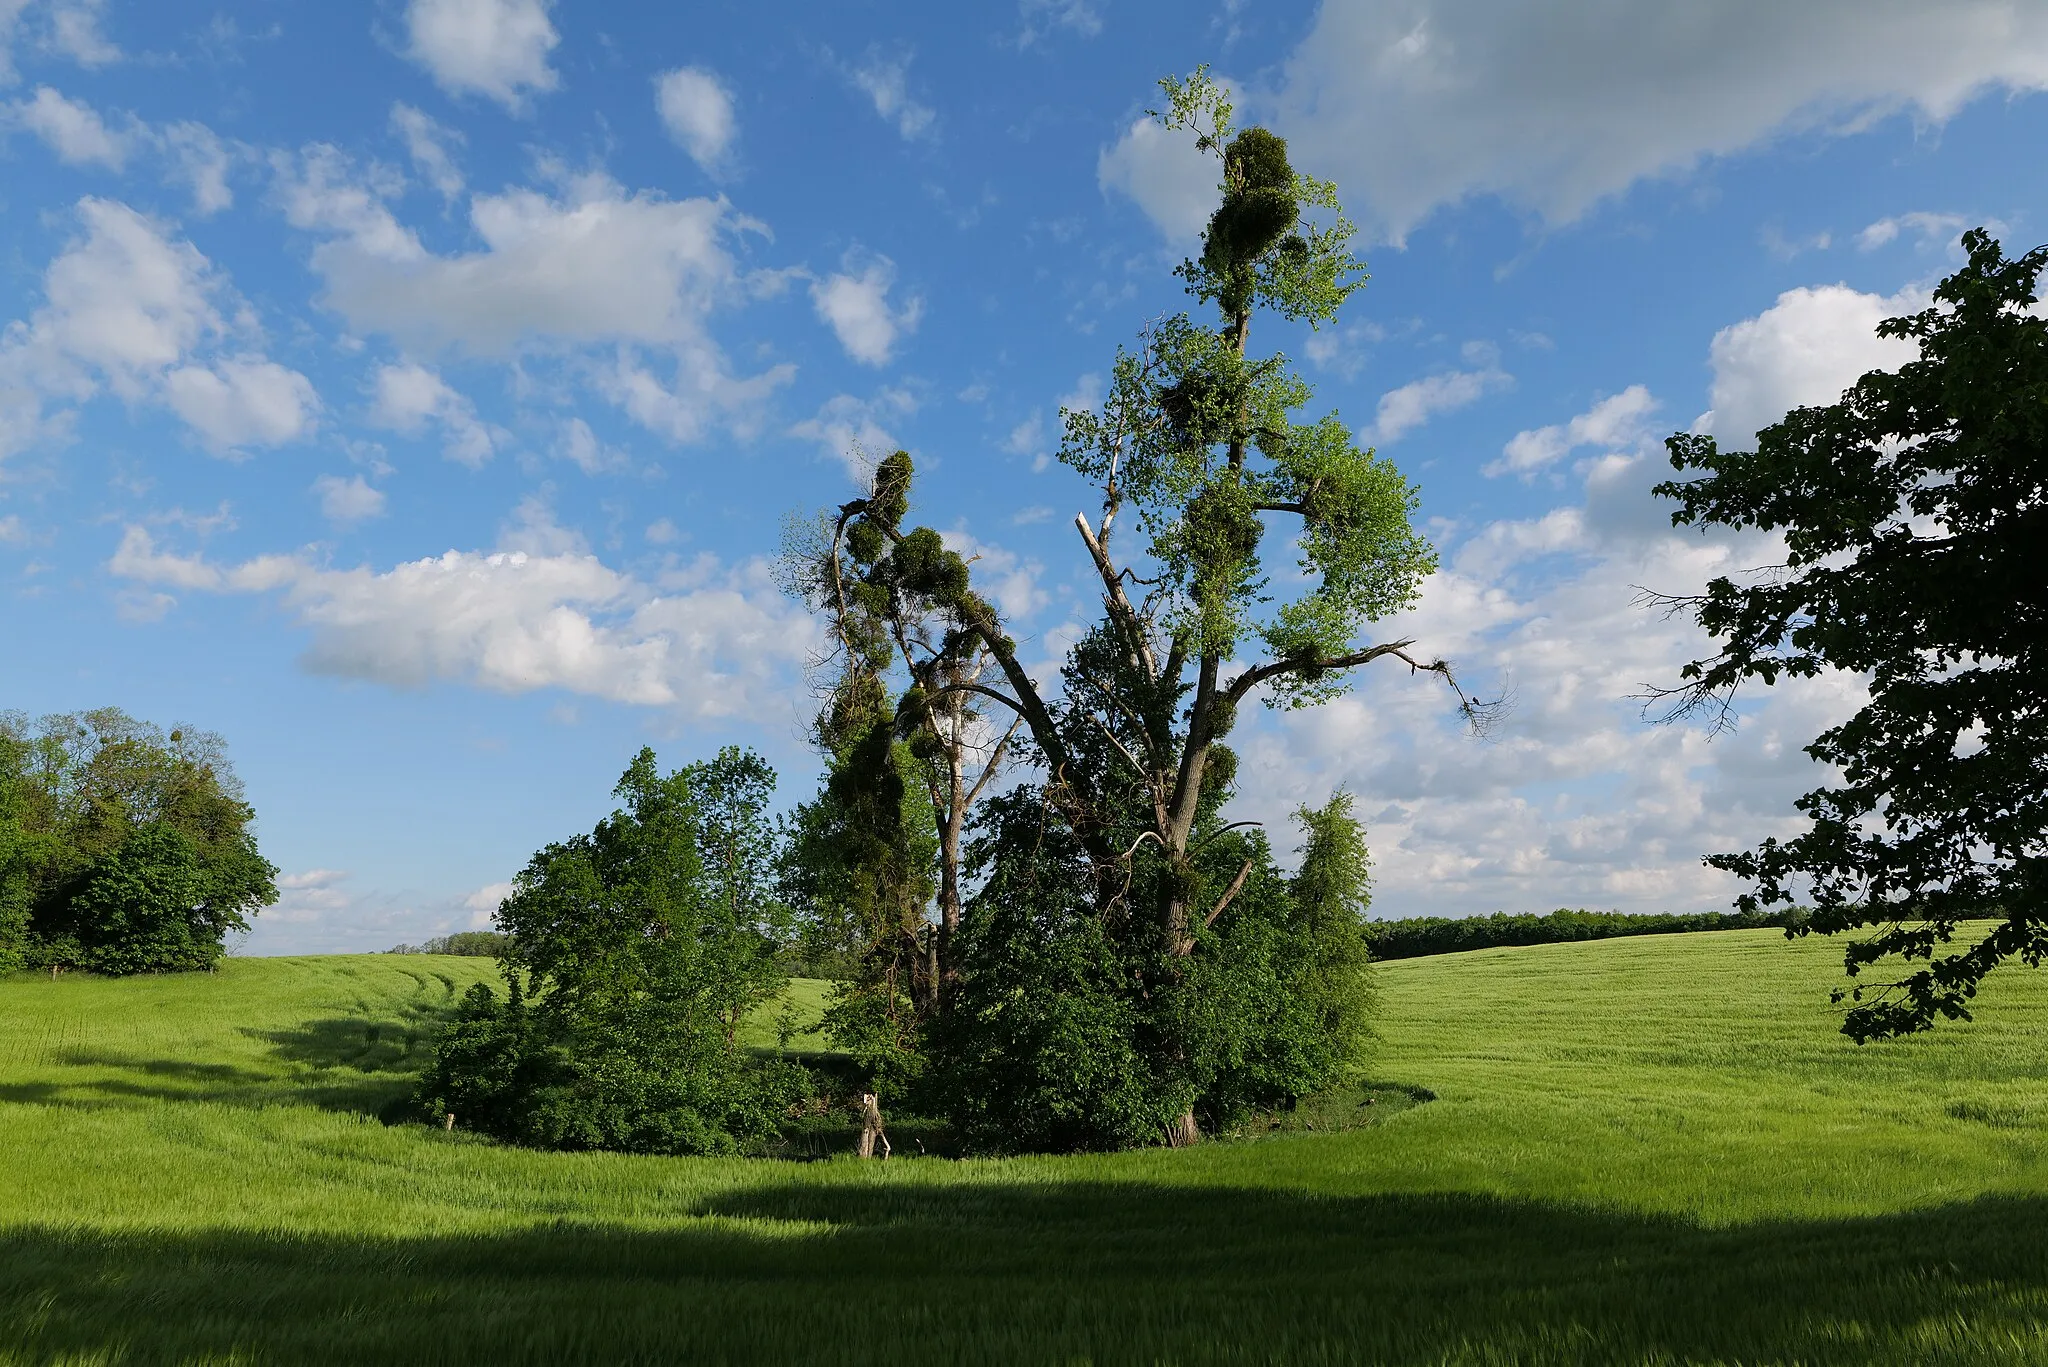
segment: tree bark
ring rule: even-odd
[[[1167,1128],[1167,1142],[1169,1147],[1178,1148],[1191,1147],[1201,1142],[1202,1134],[1191,1106],[1174,1120]]]
[[[875,1148],[879,1143],[882,1158],[887,1159],[892,1151],[885,1133],[877,1095],[871,1092],[863,1092],[861,1096],[863,1126],[858,1148],[858,1156],[865,1160],[875,1157]]]

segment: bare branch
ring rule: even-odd
[[[1241,889],[1253,867],[1254,861],[1247,860],[1212,911],[1203,919],[1205,929],[1211,926],[1229,905]]]
[[[1019,726],[1026,720],[1020,711],[996,747],[988,763],[980,777],[972,786],[966,797],[967,804],[971,806],[978,798],[983,789],[1000,768],[1005,751]]]
[[[1113,566],[1103,545],[1092,531],[1084,514],[1076,514],[1075,524],[1105,585],[1105,602],[1112,614],[1129,634],[1133,654],[1145,671],[1148,681],[1156,681],[1158,677],[1157,662],[1141,622],[1124,592],[1121,577]]]
[[[1237,828],[1263,826],[1263,822],[1255,820],[1244,820],[1230,823],[1211,833],[1202,840],[1191,846],[1189,851],[1191,855],[1228,832]]]
[[[954,682],[932,691],[926,696],[935,698],[959,692],[973,693],[990,698],[1010,708],[1021,717],[1028,715],[1024,706],[1017,701],[989,687],[973,682]]]

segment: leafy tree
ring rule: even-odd
[[[663,778],[651,750],[641,750],[614,790],[624,805],[588,834],[550,845],[535,854],[498,910],[506,999],[481,984],[469,994],[418,1094],[420,1106],[500,1137],[544,1147],[680,1153],[732,1152],[766,1138],[804,1088],[801,1070],[751,1054],[735,1040],[740,1021],[784,986],[775,933],[785,916],[773,896],[765,810],[775,775],[759,757],[734,748]]]
[[[1920,356],[1894,373],[1868,373],[1834,405],[1798,409],[1759,434],[1755,451],[1722,452],[1712,437],[1678,434],[1667,442],[1673,467],[1702,477],[1660,485],[1656,492],[1679,503],[1673,522],[1781,532],[1786,562],[1740,581],[1718,577],[1700,596],[1666,599],[1720,640],[1719,654],[1684,667],[1681,687],[1663,691],[1675,715],[1705,709],[1725,724],[1739,684],[1847,669],[1868,679],[1869,702],[1805,748],[1842,776],[1796,801],[1809,824],[1796,838],[1706,860],[1755,883],[1738,901],[1744,911],[1790,902],[1803,885],[1817,906],[1796,934],[1881,928],[1846,951],[1848,973],[1897,960],[1904,976],[1854,988],[1843,1029],[1861,1042],[1926,1029],[1939,1016],[1968,1019],[1970,999],[1989,970],[2014,956],[2036,966],[2048,952],[2048,382],[2048,327],[2035,303],[2047,247],[2012,260],[1983,229],[1964,235],[1969,263],[1941,284],[1929,309],[1879,324],[1879,335],[1917,341]],[[1964,922],[1990,916],[1998,923],[1974,943],[1948,951]]]
[[[915,1036],[920,1024],[941,1009],[958,973],[955,952],[963,905],[962,844],[971,810],[1004,765],[1017,725],[999,737],[988,732],[972,689],[992,666],[987,646],[962,624],[967,565],[930,527],[901,532],[913,470],[909,454],[899,451],[876,463],[867,494],[787,538],[782,565],[787,590],[827,616],[833,648],[821,663],[832,672],[815,737],[829,764],[824,792],[797,812],[792,885],[811,925],[852,960],[853,970],[838,989],[825,1026],[883,1086],[901,1084],[915,1072]]]
[[[1226,868],[1216,858],[1233,846],[1216,814],[1230,789],[1236,762],[1225,741],[1241,707],[1255,695],[1283,708],[1313,705],[1340,693],[1356,667],[1392,659],[1455,684],[1447,663],[1414,653],[1410,639],[1364,643],[1369,624],[1412,604],[1436,554],[1410,523],[1417,496],[1393,465],[1358,447],[1336,414],[1296,420],[1313,395],[1283,356],[1250,350],[1255,312],[1320,327],[1364,281],[1333,186],[1293,170],[1284,140],[1261,128],[1233,129],[1231,103],[1202,70],[1186,81],[1166,80],[1165,124],[1190,131],[1221,166],[1221,201],[1206,230],[1202,254],[1178,268],[1189,292],[1218,311],[1211,325],[1181,314],[1152,324],[1136,350],[1120,352],[1101,412],[1065,412],[1061,459],[1102,491],[1100,521],[1075,520],[1102,589],[1106,620],[1070,654],[1058,696],[1030,677],[997,610],[973,589],[971,569],[931,528],[905,528],[912,472],[906,455],[884,462],[868,495],[843,507],[835,526],[857,567],[887,567],[888,592],[909,599],[927,634],[890,633],[889,597],[863,598],[873,577],[841,590],[855,610],[841,614],[849,656],[875,655],[891,643],[928,670],[893,709],[899,734],[910,735],[931,709],[960,694],[996,703],[1021,722],[1029,754],[1048,775],[1041,803],[1057,816],[1085,864],[1086,906],[1099,924],[1150,927],[1147,957],[1119,963],[1149,999],[1196,1002],[1207,971],[1192,960],[1208,929],[1263,876],[1259,849]],[[1274,593],[1261,550],[1277,519],[1289,519],[1306,591]],[[1153,1062],[1199,1053],[1169,1017],[1152,1017],[1165,1039]],[[1145,539],[1134,558],[1122,560],[1113,537],[1125,512]],[[1176,1143],[1199,1137],[1191,1093],[1169,1133]],[[970,660],[988,662],[988,675],[947,676]],[[1180,1017],[1191,1031],[1211,1016],[1191,1005]],[[1477,721],[1486,709],[1457,691],[1458,705]],[[878,720],[890,711],[879,696],[870,711]]]
[[[167,733],[111,708],[44,718],[34,725],[17,713],[0,717],[0,961],[83,967],[110,974],[204,968],[219,961],[227,934],[247,929],[249,917],[276,899],[275,868],[261,856],[250,828],[253,818],[218,735],[181,729]]]

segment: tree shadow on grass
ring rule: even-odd
[[[936,1170],[908,1164],[883,1183],[869,1169],[725,1193],[688,1212],[705,1218],[663,1232],[563,1225],[489,1236],[408,1239],[24,1228],[0,1233],[0,1361],[158,1363],[227,1359],[311,1363],[877,1363],[1084,1362],[1099,1363],[1965,1363],[2040,1360],[2048,1292],[2048,1201],[2005,1197],[1882,1217],[1705,1228],[1674,1219],[1469,1196],[1336,1198],[1271,1191],[1038,1181],[925,1182]]]
[[[140,1102],[200,1102],[254,1107],[304,1105],[332,1111],[377,1114],[413,1089],[419,1072],[429,1061],[440,1021],[424,1013],[410,1012],[402,1020],[354,1016],[310,1020],[280,1031],[247,1029],[241,1033],[269,1045],[269,1056],[284,1067],[262,1068],[157,1058],[109,1050],[72,1049],[57,1056],[59,1064],[80,1070],[76,1076],[0,1085],[0,1100],[91,1109],[125,1106]]]

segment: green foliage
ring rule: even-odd
[[[1850,974],[1895,959],[1903,978],[1853,990],[1843,1029],[1861,1042],[1926,1029],[1939,1017],[1966,1019],[1984,975],[2011,957],[2038,966],[2048,954],[2048,603],[2041,551],[2048,545],[2048,323],[2035,304],[2048,247],[2010,260],[1981,228],[1964,235],[1970,261],[1938,287],[1930,309],[1880,324],[1880,335],[1916,341],[1920,355],[1894,373],[1868,373],[1834,405],[1799,409],[1759,434],[1755,452],[1722,452],[1712,438],[1679,433],[1668,441],[1673,468],[1703,477],[1660,485],[1657,492],[1680,503],[1673,522],[1778,531],[1786,543],[1785,564],[1744,584],[1718,577],[1700,597],[1675,601],[1721,642],[1719,655],[1685,666],[1676,712],[1707,706],[1725,722],[1738,684],[1846,670],[1868,678],[1869,702],[1805,748],[1842,778],[1797,800],[1809,824],[1796,838],[1707,859],[1756,885],[1738,901],[1743,910],[1788,903],[1807,891],[1816,907],[1804,929],[1831,934],[1876,925],[1880,933],[1846,950]],[[1993,915],[1999,922],[1972,945],[1942,953],[1965,920]]]
[[[728,747],[714,759],[662,777],[649,748],[636,755],[614,792],[625,804],[587,835],[547,846],[533,857],[496,914],[507,940],[500,958],[509,993],[501,1003],[487,987],[472,988],[418,1093],[417,1106],[428,1114],[454,1113],[471,1127],[511,1141],[543,1147],[674,1153],[732,1152],[764,1141],[805,1088],[800,1069],[753,1055],[736,1039],[742,1020],[778,995],[787,981],[776,948],[786,916],[770,881],[775,859],[765,811],[775,775],[756,755]]]
[[[254,820],[218,736],[186,730],[163,731],[111,708],[42,718],[33,724],[19,714],[0,715],[0,971],[28,964],[83,968],[110,974],[204,969],[220,961],[227,935],[248,929],[248,917],[276,899],[275,870],[260,854],[248,825]]]
[[[1634,936],[1771,928],[1794,929],[1805,924],[1810,913],[1797,907],[1771,911],[1740,911],[1727,913],[1639,914],[1560,909],[1544,915],[1499,913],[1463,918],[1424,917],[1366,923],[1365,930],[1373,960],[1389,961],[1492,948],[1565,943]]]
[[[970,856],[984,883],[968,907],[960,953],[961,980],[951,1008],[928,1027],[929,1063],[919,1105],[946,1116],[968,1150],[1002,1152],[1113,1149],[1160,1142],[1190,1108],[1213,1130],[1256,1110],[1283,1107],[1336,1081],[1362,1063],[1373,1008],[1362,929],[1364,846],[1343,795],[1305,819],[1308,838],[1302,874],[1289,881],[1274,868],[1263,837],[1209,823],[1179,893],[1212,906],[1234,884],[1235,893],[1185,957],[1166,953],[1150,917],[1101,916],[1086,854],[1048,813],[1040,794],[1022,789],[993,800]],[[1165,896],[1172,871],[1163,859],[1136,862],[1127,906],[1143,907]]]

